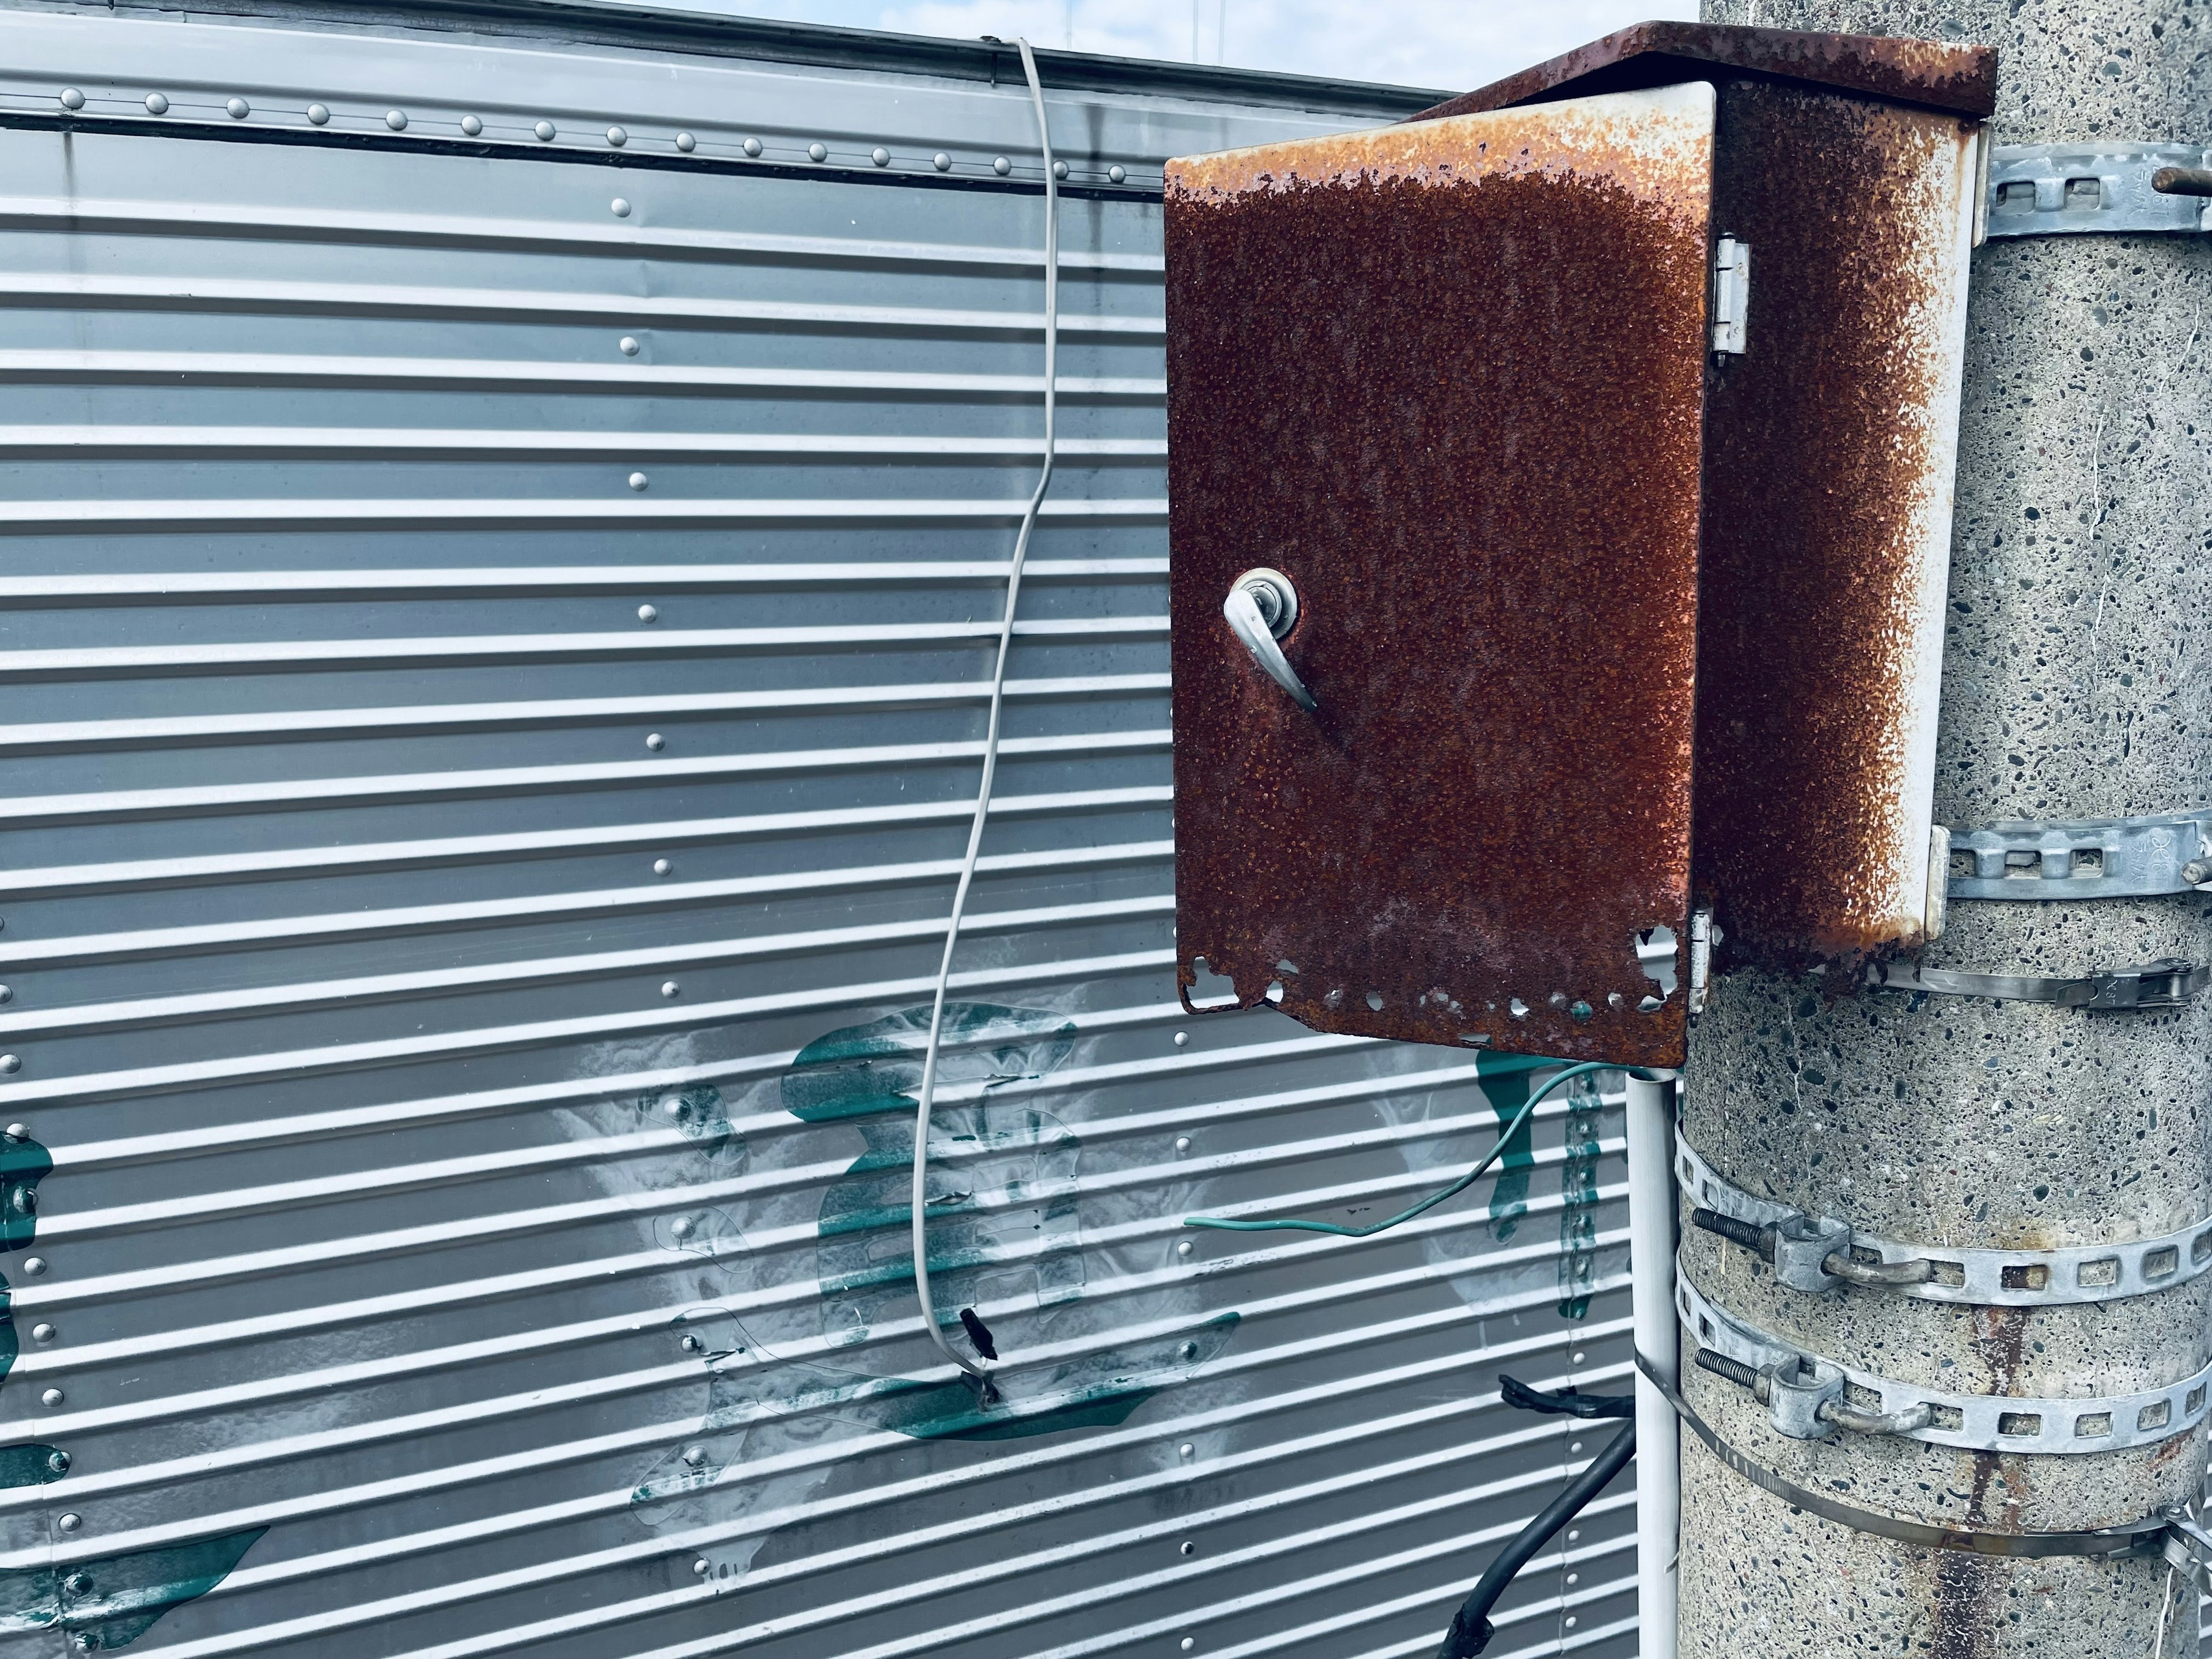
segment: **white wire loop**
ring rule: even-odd
[[[1056,179],[1041,83],[1030,46],[1024,38],[1016,40],[1035,112],[1042,155],[1046,200],[1043,417],[1044,456],[1042,471],[1020,524],[1013,551],[992,682],[980,787],[968,842],[956,886],[934,995],[916,1108],[912,1164],[910,1233],[915,1276],[924,1334],[940,1352],[976,1383],[986,1404],[993,1395],[988,1371],[952,1347],[939,1325],[927,1254],[927,1174],[930,1121],[941,1044],[944,1012],[954,954],[986,825],[999,750],[1004,692],[1018,600],[1028,547],[1054,471],[1055,454],[1058,241]]]

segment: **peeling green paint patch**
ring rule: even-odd
[[[58,1455],[58,1449],[40,1443],[0,1447],[0,1487],[21,1487],[46,1484],[59,1478],[64,1471],[55,1468],[52,1460]]]
[[[918,1090],[931,1011],[926,1005],[900,1012],[865,1025],[843,1028],[814,1040],[799,1052],[781,1085],[785,1108],[807,1122],[821,1122],[915,1108],[910,1091]],[[1075,1026],[1065,1016],[1048,1010],[949,1001],[945,1008],[940,1047],[941,1087],[981,1076],[999,1082],[1047,1075],[1065,1061],[1075,1044]]]
[[[1569,1109],[1565,1129],[1565,1158],[1563,1164],[1558,1311],[1565,1317],[1574,1321],[1586,1318],[1595,1287],[1597,1188],[1602,1097],[1597,1086],[1598,1074],[1584,1074],[1569,1085]]]
[[[0,1137],[0,1252],[25,1249],[34,1241],[38,1183],[53,1169],[50,1154],[41,1144],[27,1137],[19,1140]]]
[[[1525,1212],[1533,1162],[1533,1117],[1513,1133],[1496,1168],[1487,1212],[1492,1237],[1500,1243],[1510,1241],[1517,1229],[1519,1218]],[[1478,1055],[1478,1073],[1485,1097],[1502,1127],[1527,1103],[1531,1090],[1533,1067],[1527,1060],[1511,1064],[1513,1057]],[[1492,1073],[1492,1060],[1504,1061]]]
[[[0,1287],[0,1383],[4,1382],[20,1352],[19,1337],[13,1323],[10,1295],[7,1288]]]
[[[192,1543],[58,1567],[0,1572],[0,1632],[64,1629],[77,1638],[80,1650],[109,1650],[125,1647],[144,1634],[169,1610],[206,1593],[226,1577],[267,1528],[255,1528]]]

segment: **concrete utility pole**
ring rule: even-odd
[[[2212,788],[2212,430],[2204,398],[2212,343],[2212,237],[2081,235],[1993,241],[1974,255],[1935,816],[1939,823],[2142,814],[2204,805]],[[1686,1135],[1735,1184],[1885,1237],[1950,1247],[2035,1249],[2153,1238],[2212,1216],[2212,998],[2167,1013],[2108,1013],[1954,995],[1826,997],[1820,984],[1741,971],[1718,981],[1694,1036],[1682,1107]],[[1738,1475],[1684,1433],[1679,1650],[1689,1656],[2172,1659],[2197,1651],[2196,1588],[2154,1556],[2009,1559],[1915,1546],[1803,1514]],[[1686,1227],[1684,1267],[1732,1308],[1845,1365],[1952,1392],[2072,1398],[2120,1395],[2177,1382],[2212,1360],[2212,1275],[2130,1299],[2063,1306],[1972,1308],[1860,1290],[1831,1299],[1779,1290],[1747,1251]],[[1705,0],[1705,21],[1990,43],[2001,52],[1997,145],[2120,138],[2212,143],[2212,0]],[[1883,1435],[1802,1442],[1792,1479],[1847,1504],[1944,1526],[2027,1533],[2125,1524],[2202,1491],[2207,1445],[2203,1428],[2136,1449],[2080,1456],[1960,1451]],[[2167,957],[2212,963],[2212,904],[2191,895],[2063,903],[1957,901],[1926,965],[1985,973],[2078,976]],[[1737,1448],[1774,1443],[1764,1410],[1737,1388],[1686,1366],[1690,1402]],[[1806,179],[1805,212],[1822,212],[1822,180]]]

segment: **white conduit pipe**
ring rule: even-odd
[[[927,1255],[927,1170],[931,1115],[942,1041],[943,1018],[954,955],[985,830],[999,751],[1004,690],[1023,570],[1039,512],[1052,478],[1055,458],[1058,238],[1056,179],[1040,80],[1027,40],[1017,40],[1038,129],[1045,188],[1043,408],[1044,458],[1042,471],[1020,524],[1014,546],[991,685],[981,783],[966,851],[957,884],[934,995],[918,1095],[911,1168],[910,1239],[923,1333],[939,1352],[973,1381],[984,1404],[993,1397],[984,1366],[953,1348],[939,1328]]]
[[[1669,1386],[1679,1386],[1680,1329],[1674,1305],[1676,1192],[1672,1167],[1677,1073],[1670,1071],[1631,1072],[1627,1075],[1626,1121],[1633,1333],[1636,1350]],[[1677,1566],[1680,1508],[1679,1421],[1665,1395],[1639,1370],[1636,1377],[1638,1659],[1676,1659],[1679,1590]]]

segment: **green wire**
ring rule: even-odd
[[[1467,1189],[1495,1164],[1539,1103],[1562,1084],[1577,1077],[1620,1067],[1594,1061],[1569,1065],[1536,1091],[1510,1120],[1489,1152],[1457,1181],[1395,1216],[1363,1227],[1349,1227],[1323,1221],[1299,1219],[1242,1220],[1204,1216],[1185,1217],[1184,1225],[1226,1231],[1251,1231],[1281,1230],[1308,1231],[1353,1238],[1370,1237],[1413,1218]]]

